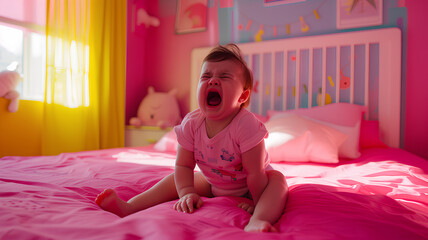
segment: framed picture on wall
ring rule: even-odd
[[[383,0],[337,0],[337,19],[336,23],[338,29],[342,29],[363,27],[379,25],[383,24]]]
[[[175,26],[175,30],[177,34],[189,33],[196,32],[205,31],[207,24],[207,8],[208,0],[177,0],[177,9]]]
[[[264,0],[264,6],[274,6],[284,4],[297,3],[307,1],[305,0]]]

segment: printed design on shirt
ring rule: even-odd
[[[234,166],[235,171],[242,171],[243,170],[243,166],[241,162],[240,164]]]
[[[194,155],[196,162],[205,162],[204,160],[204,156],[202,152],[203,151],[201,151],[196,148],[195,149]]]
[[[231,182],[236,181],[237,181],[236,174],[227,172],[227,171],[220,169],[212,169],[212,173],[213,172],[218,175],[223,179],[224,175],[225,177],[229,177],[231,178]]]
[[[236,153],[230,154],[228,151],[223,148],[220,150],[223,152],[220,156],[222,160],[232,162],[235,158],[234,154]]]
[[[213,150],[214,147],[209,145],[207,145],[207,149]]]
[[[208,162],[213,163],[217,164],[215,163],[217,163],[217,158],[214,158],[208,157]]]

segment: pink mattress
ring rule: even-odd
[[[286,164],[272,164],[274,168],[280,170],[287,176],[290,192],[285,211],[276,226],[280,233],[247,233],[242,230],[251,216],[236,206],[237,198],[223,197],[208,199],[204,198],[205,204],[193,214],[179,213],[172,209],[173,202],[168,202],[123,218],[102,210],[93,202],[96,195],[106,188],[114,188],[123,199],[127,199],[149,188],[162,178],[173,171],[174,155],[162,152],[157,152],[147,147],[142,148],[127,148],[64,154],[56,156],[32,157],[5,157],[0,159],[0,239],[199,239],[403,239],[428,239],[428,161],[398,149],[364,149],[361,157],[351,161],[342,159],[339,164],[316,164],[312,163]]]

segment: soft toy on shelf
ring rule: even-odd
[[[154,87],[148,87],[148,94],[142,101],[138,109],[137,116],[130,119],[130,124],[134,126],[139,127],[143,125],[148,126],[157,126],[162,128],[171,127],[176,125],[180,123],[181,117],[178,102],[176,98],[176,89],[171,90],[167,93],[159,92],[155,92]]]
[[[15,112],[18,110],[19,102],[19,97],[20,95],[15,89],[19,83],[21,79],[20,74],[14,71],[3,71],[1,72],[0,73],[0,97],[2,97],[11,100],[10,105],[9,103],[8,110],[11,112]]]

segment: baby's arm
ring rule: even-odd
[[[174,172],[175,179],[175,183],[178,195],[180,200],[175,203],[174,209],[181,212],[185,212],[192,213],[195,205],[197,209],[202,206],[202,201],[200,197],[196,192],[194,185],[194,175],[193,171],[196,164],[194,160],[194,153],[183,148],[179,145],[178,147],[176,164],[175,165],[175,174]]]
[[[268,178],[265,169],[265,157],[266,157],[264,141],[261,141],[258,145],[246,152],[242,154],[243,162],[243,167],[247,173],[247,185],[249,189],[253,199],[255,205],[257,205],[258,201],[264,190],[268,182]]]

